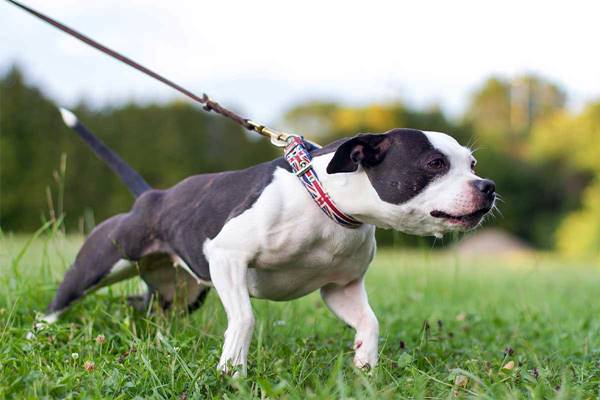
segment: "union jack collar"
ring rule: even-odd
[[[298,136],[291,136],[285,148],[284,157],[296,175],[300,180],[319,208],[331,219],[335,222],[347,228],[354,229],[360,227],[362,223],[341,211],[335,204],[321,183],[316,172],[312,166],[312,158],[302,138]]]

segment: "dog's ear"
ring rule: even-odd
[[[359,164],[365,167],[370,167],[378,164],[383,160],[387,151],[391,145],[391,140],[386,134],[361,134],[345,142],[337,149],[326,170],[328,174],[353,172],[357,170]]]

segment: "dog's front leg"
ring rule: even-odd
[[[375,367],[378,360],[378,341],[379,327],[377,319],[368,302],[367,294],[364,285],[364,279],[362,278],[344,286],[332,284],[326,286],[321,289],[321,296],[329,308],[341,319],[356,330],[354,345],[355,352],[354,363],[357,367],[362,368]]]
[[[230,365],[239,368],[238,372],[245,375],[247,371],[247,357],[254,326],[254,318],[246,282],[247,265],[245,261],[241,261],[233,255],[225,254],[213,254],[209,260],[211,279],[227,314],[228,322],[222,352],[218,366],[220,370],[228,374]]]

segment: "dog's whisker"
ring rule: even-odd
[[[467,147],[470,148],[474,146],[478,146],[478,142],[480,139],[479,137],[475,135],[471,135],[470,139],[469,139]],[[475,149],[473,152],[476,151]]]
[[[499,214],[503,219],[504,217],[500,209],[494,204],[491,209],[492,215],[495,215],[495,213]]]

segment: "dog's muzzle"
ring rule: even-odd
[[[470,182],[470,184],[475,190],[475,199],[476,210],[468,214],[454,215],[443,211],[437,210],[431,211],[430,215],[435,218],[444,219],[453,225],[457,225],[465,229],[470,229],[476,226],[481,220],[491,209],[493,207],[496,196],[495,191],[496,187],[493,181],[486,179],[478,179]]]

